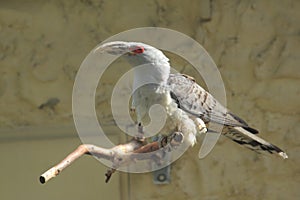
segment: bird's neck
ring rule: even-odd
[[[170,71],[170,66],[168,62],[164,62],[166,63],[149,63],[137,66],[134,69],[134,88],[136,89],[144,85],[149,84],[165,85],[166,84],[169,77]]]

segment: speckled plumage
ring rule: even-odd
[[[134,66],[147,64],[147,67],[140,69],[135,67],[134,88],[138,88],[133,95],[133,104],[137,113],[137,120],[143,124],[149,122],[148,111],[153,104],[161,104],[166,110],[167,116],[167,120],[162,132],[170,134],[174,131],[179,131],[183,133],[187,142],[192,145],[196,142],[196,132],[206,132],[206,125],[209,129],[211,123],[215,123],[224,125],[222,134],[241,145],[258,152],[266,152],[271,154],[275,154],[287,159],[287,155],[278,147],[262,139],[255,135],[258,131],[248,126],[246,122],[232,113],[222,105],[210,94],[197,84],[193,78],[187,75],[181,74],[170,74],[170,70],[169,59],[159,50],[149,45],[136,42],[127,42],[118,41],[105,44],[96,49],[116,55],[125,54],[131,64]],[[144,82],[154,83],[140,86]]]
[[[193,116],[198,117],[203,120],[206,124],[211,123],[216,123],[225,125],[222,131],[222,134],[241,145],[260,153],[265,152],[273,154],[277,154],[283,158],[287,158],[287,155],[281,149],[257,136],[258,132],[256,129],[252,128],[243,120],[237,116],[232,113],[218,102],[214,97],[197,84],[193,78],[186,75],[178,74],[170,74],[168,81],[168,85],[170,86],[173,97],[176,100],[179,107],[180,108],[188,113]],[[211,131],[215,131],[210,129],[209,129]]]

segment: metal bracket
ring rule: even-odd
[[[169,165],[163,168],[152,172],[153,176],[153,180],[154,184],[169,184],[171,180],[170,176],[171,170],[171,165],[170,163]],[[168,164],[169,162],[170,161],[172,156],[171,157],[171,152],[166,152],[165,156],[164,154],[164,158]]]

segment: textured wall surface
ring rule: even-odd
[[[288,161],[259,155],[222,138],[209,156],[202,160],[197,157],[200,144],[191,149],[172,166],[172,184],[159,186],[153,184],[151,174],[130,174],[129,195],[131,199],[204,199],[208,200],[219,199],[296,199],[300,197],[300,144],[299,134],[300,130],[300,22],[300,1],[232,1],[201,0],[188,2],[182,1],[141,1],[137,0],[123,1],[96,0],[42,1],[0,1],[0,130],[12,130],[17,127],[52,126],[69,125],[73,123],[71,105],[72,89],[77,70],[85,57],[97,44],[112,35],[131,28],[147,26],[156,26],[170,28],[184,33],[192,37],[205,47],[218,66],[226,86],[228,107],[260,131],[262,136],[286,150],[289,156]],[[108,72],[102,82],[102,87],[98,88],[96,104],[100,121],[109,122],[113,119],[109,108],[109,100],[116,73],[123,73],[119,69]],[[51,129],[43,133],[51,136]],[[92,196],[88,199],[99,199],[99,197]],[[190,74],[190,70],[185,68],[184,72]],[[90,187],[87,182],[83,187]],[[174,65],[178,62],[170,60]],[[3,135],[7,135],[5,131],[1,131]]]

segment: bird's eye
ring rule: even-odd
[[[139,47],[132,48],[131,52],[134,54],[140,54],[144,52],[145,51],[144,47],[138,46]]]

